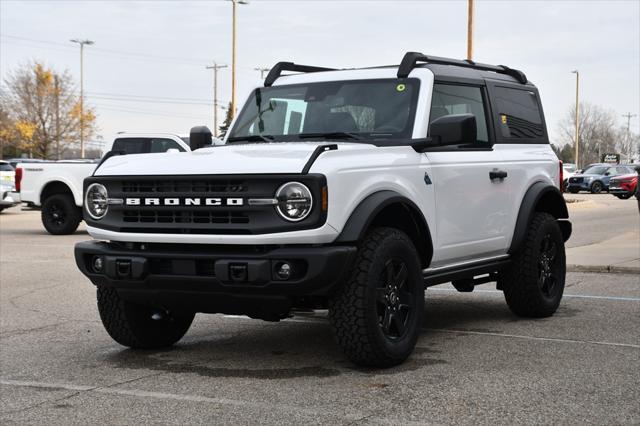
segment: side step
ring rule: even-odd
[[[497,273],[510,264],[510,259],[505,259],[490,262],[448,269],[429,274],[424,275],[425,286],[431,286],[448,282],[457,282],[453,285],[460,291],[471,291],[475,285],[497,280]],[[459,283],[461,288],[467,290],[461,290],[455,285]],[[474,278],[481,275],[488,275],[483,277]]]

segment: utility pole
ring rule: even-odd
[[[467,60],[473,60],[473,32],[474,10],[474,0],[468,0],[468,15],[467,38]]]
[[[575,155],[576,169],[579,169],[579,71],[575,69],[572,73],[576,74],[575,105]]]
[[[235,115],[236,105],[236,4],[248,4],[248,0],[230,0],[232,3],[232,83],[231,106],[231,115],[232,119]]]
[[[59,83],[59,76],[56,74],[54,77],[55,102],[55,124],[56,146],[56,159],[60,161],[60,128],[59,105],[60,90]]]
[[[627,118],[626,139],[626,145],[628,145],[627,158],[627,162],[630,162],[631,153],[632,149],[630,142],[630,122],[631,118],[638,116],[635,114],[631,114],[630,112],[626,114],[621,115],[626,118]]]
[[[85,45],[93,45],[94,41],[89,40],[75,39],[71,39],[70,42],[76,43],[80,45],[80,111],[80,142],[81,158],[84,159],[85,158],[84,135],[84,102],[83,79],[83,53]]]
[[[218,124],[217,115],[218,107],[217,88],[218,70],[220,69],[227,68],[227,65],[218,65],[214,60],[214,66],[206,66],[206,69],[213,69],[214,75],[214,136],[217,137],[218,135]]]
[[[262,81],[264,78],[264,73],[270,71],[270,68],[264,67],[265,68],[258,67],[253,69],[256,71],[259,71],[261,76]]]

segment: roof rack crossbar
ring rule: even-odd
[[[267,87],[271,86],[281,75],[282,71],[289,71],[307,73],[325,71],[333,71],[336,69],[313,66],[295,64],[291,62],[279,62],[274,66],[273,66],[264,81],[264,86]]]
[[[521,71],[502,65],[497,66],[479,63],[469,60],[461,60],[432,56],[428,56],[418,52],[407,52],[404,56],[398,69],[397,78],[407,78],[409,74],[415,67],[418,62],[428,63],[433,64],[452,65],[463,67],[471,68],[484,71],[491,71],[511,76],[522,84],[526,84],[528,80],[525,74]]]

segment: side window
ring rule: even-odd
[[[117,151],[122,151],[128,154],[134,154],[145,153],[146,143],[147,140],[143,138],[119,138],[114,141],[112,148],[112,150]]]
[[[494,89],[495,113],[498,115],[497,120],[499,132],[503,138],[512,139],[536,139],[544,137],[544,127],[537,97],[534,91],[508,88],[497,86]]]
[[[619,175],[624,174],[628,174],[632,173],[632,171],[628,169],[630,168],[620,166],[616,167],[617,171],[617,173],[615,173]]]
[[[482,91],[479,87],[452,85],[435,83],[433,91],[431,110],[429,121],[432,122],[436,119],[446,115],[461,114],[469,113],[475,115],[477,126],[477,141],[483,143],[488,143],[489,141]]]
[[[151,139],[150,146],[150,153],[162,153],[167,151],[170,149],[176,149],[181,152],[185,151],[178,143],[170,139]]]

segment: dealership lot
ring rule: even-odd
[[[38,212],[13,209],[0,214],[0,423],[24,423],[71,424],[102,423],[326,423],[514,423],[640,423],[640,336],[640,275],[636,273],[569,273],[563,303],[554,317],[538,320],[519,319],[510,313],[501,294],[489,283],[468,294],[457,293],[448,285],[427,290],[425,324],[414,355],[404,365],[387,370],[365,370],[352,366],[333,343],[325,312],[301,315],[277,324],[239,317],[198,315],[191,330],[174,349],[159,351],[132,351],[119,346],[109,338],[98,319],[94,288],[74,266],[72,244],[89,238],[83,228],[72,236],[52,237],[40,225]],[[634,200],[621,201],[605,194],[598,196],[582,195],[573,197],[588,200],[569,206],[576,233],[568,247],[595,245],[619,234],[638,231],[638,211]]]

